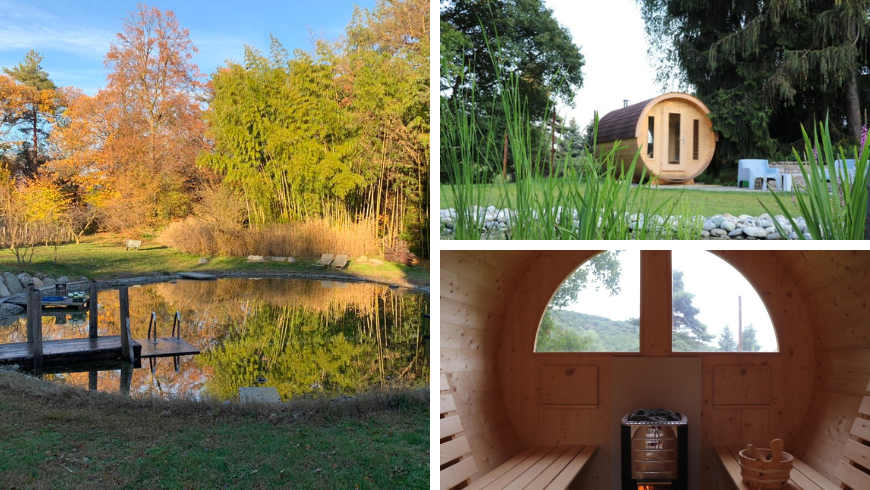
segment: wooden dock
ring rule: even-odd
[[[94,361],[116,359],[121,359],[121,336],[105,336],[96,338],[85,338],[43,341],[43,362],[56,364],[86,361]],[[0,344],[0,364],[11,364],[28,365],[33,362],[34,348],[32,343],[12,343],[8,344]],[[142,347],[137,341],[131,345],[135,356],[139,358]]]
[[[88,307],[88,301],[75,301],[68,298],[63,300],[48,300],[42,299],[41,304],[42,308],[84,309]],[[25,293],[7,298],[4,303],[13,304],[27,308],[28,304],[28,300]]]
[[[148,338],[144,340],[132,340],[130,333],[129,298],[127,287],[120,287],[119,292],[119,319],[121,327],[121,335],[99,337],[97,325],[97,292],[96,283],[92,281],[90,287],[89,321],[89,338],[54,340],[44,340],[42,333],[42,308],[41,293],[30,284],[25,295],[27,302],[27,343],[0,344],[0,365],[19,364],[42,371],[46,365],[67,365],[73,363],[95,363],[105,361],[121,361],[126,367],[131,363],[137,364],[143,358],[172,357],[198,354],[200,350],[180,338],[181,322],[179,313],[176,311],[171,337],[157,337],[157,316],[152,312],[148,332]]]
[[[144,358],[165,357],[200,354],[200,350],[193,346],[183,339],[175,337],[165,337],[163,338],[157,338],[155,343],[155,339],[135,340],[134,342],[142,348],[138,357]]]

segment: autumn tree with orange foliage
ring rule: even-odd
[[[195,165],[196,155],[206,147],[200,102],[205,86],[198,68],[191,58],[197,52],[186,29],[182,29],[173,13],[142,5],[128,18],[105,58],[105,64],[109,71],[107,87],[92,97],[80,93],[71,93],[64,123],[55,138],[64,156],[51,165],[54,173],[74,184],[83,201],[99,211],[102,225],[113,230],[157,225],[173,218],[185,216],[190,212],[193,196],[204,174]]]

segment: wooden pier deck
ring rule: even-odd
[[[56,308],[79,309],[87,308],[88,304],[88,301],[76,301],[66,298],[68,299],[53,301],[41,300],[41,308]],[[28,304],[27,298],[25,294],[22,294],[10,297],[5,300],[5,303],[13,304],[27,308]]]
[[[83,338],[43,341],[43,363],[50,364],[75,363],[79,362],[122,359],[121,336],[104,336],[96,338]],[[199,354],[200,350],[182,339],[170,337],[168,338],[158,338],[156,344],[151,340],[143,339],[131,341],[131,346],[135,359],[161,357],[168,357]],[[33,360],[34,348],[32,343],[12,343],[8,344],[0,344],[0,365],[17,364],[29,365]]]
[[[135,343],[141,346],[141,351],[137,356],[137,358],[169,357],[185,355],[192,355],[199,354],[200,350],[193,346],[183,339],[175,337],[167,337],[163,338],[157,338],[155,344],[153,339],[151,340],[146,339],[134,340]]]
[[[83,338],[43,341],[43,363],[62,363],[92,360],[120,359],[122,350],[121,336],[106,336],[95,338]],[[29,364],[33,362],[34,348],[33,343],[11,343],[9,344],[0,344],[0,364]],[[141,345],[135,343],[130,345],[138,359],[141,350]]]
[[[120,287],[119,292],[119,319],[121,327],[121,335],[100,337],[98,333],[97,288],[93,280],[90,285],[90,297],[95,300],[89,302],[89,334],[87,338],[52,340],[44,340],[42,334],[42,321],[43,311],[40,291],[29,284],[25,295],[27,310],[27,342],[21,343],[0,344],[0,365],[18,364],[42,370],[45,365],[52,365],[78,363],[92,363],[110,360],[137,363],[143,358],[172,357],[198,354],[200,350],[180,338],[181,321],[180,314],[176,312],[173,324],[171,337],[157,337],[157,315],[152,311],[147,339],[135,341],[130,336],[129,297],[127,287]]]

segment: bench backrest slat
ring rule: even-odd
[[[865,489],[870,489],[870,476],[861,469],[870,470],[870,446],[866,445],[870,443],[870,397],[865,396],[862,400],[859,410],[850,432],[851,438],[847,440],[843,452],[843,456],[846,460],[841,460],[836,469],[836,476],[846,488],[850,488],[854,490]]]
[[[440,380],[440,437],[441,441],[440,448],[440,469],[441,490],[448,490],[465,482],[478,472],[467,438],[462,433],[463,429],[461,420],[456,412],[456,404],[447,379],[445,375],[441,373]]]
[[[440,438],[443,439],[457,434],[463,430],[461,422],[458,416],[454,415],[440,419]]]

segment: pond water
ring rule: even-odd
[[[230,278],[213,281],[177,281],[129,287],[131,330],[133,339],[146,339],[150,313],[157,313],[159,337],[169,337],[175,312],[181,313],[181,337],[201,350],[200,355],[141,360],[141,367],[133,370],[129,388],[130,396],[182,397],[198,399],[205,397],[221,400],[237,400],[239,387],[275,387],[283,400],[303,396],[350,396],[376,388],[429,386],[429,350],[428,295],[391,289],[380,285],[292,279],[251,279]],[[123,390],[119,366],[90,373],[86,365],[43,376],[55,382],[78,386],[106,391]],[[88,319],[86,310],[43,316],[44,340],[88,337]],[[99,335],[119,335],[119,303],[117,288],[99,291]],[[0,343],[27,341],[24,318],[15,318],[0,327]]]

